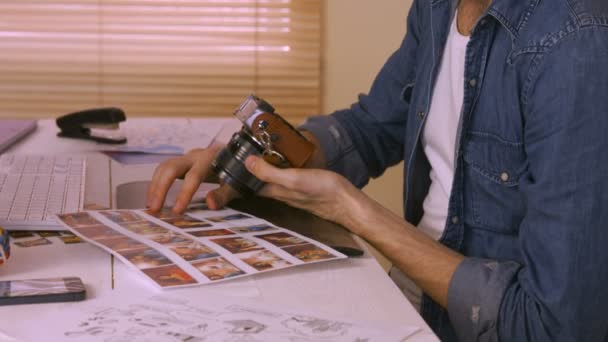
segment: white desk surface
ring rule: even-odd
[[[438,341],[430,329],[372,256],[367,253],[362,257],[339,261],[301,266],[296,268],[263,274],[227,282],[179,290],[173,290],[167,293],[179,296],[216,295],[242,296],[256,300],[260,300],[296,310],[317,311],[324,316],[328,314],[338,319],[421,327],[421,331],[407,341]],[[6,265],[0,267],[0,280],[42,278],[48,277],[77,276],[82,278],[87,287],[87,300],[102,300],[116,295],[126,299],[133,295],[157,295],[160,291],[148,285],[136,274],[119,262],[113,262],[111,257],[101,249],[88,244],[64,245],[55,237],[52,245],[29,248],[22,248],[13,245],[11,257]],[[41,120],[36,132],[12,148],[9,152],[40,153],[70,153],[93,152],[101,148],[96,144],[80,140],[56,138],[57,129],[52,120]],[[22,305],[0,307],[0,332],[10,336],[18,336],[21,329],[43,328],[44,323],[35,319],[40,312],[61,312],[62,308],[70,307],[79,303],[58,303],[54,304]],[[225,119],[226,125],[217,140],[226,142],[232,133],[240,127],[237,120]],[[149,179],[154,165],[127,166],[136,170],[117,169]],[[86,187],[99,186],[98,182],[89,182]]]

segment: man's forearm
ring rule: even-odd
[[[351,216],[342,223],[366,240],[392,261],[394,265],[405,273],[428,295],[443,307],[447,308],[449,287],[452,276],[464,257],[437,242],[376,202],[368,198],[364,200],[357,197],[366,196],[361,192],[351,194],[349,205],[352,207]]]

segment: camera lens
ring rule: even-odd
[[[220,151],[217,157],[212,164],[213,170],[224,183],[228,184],[237,191],[243,195],[251,195],[260,190],[264,183],[258,179],[246,169],[244,163],[247,157],[251,155],[262,155],[264,150],[263,146],[252,137],[250,132],[245,127],[238,132],[234,134],[227,146]]]

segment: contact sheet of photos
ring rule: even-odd
[[[123,261],[141,272],[160,288],[183,287],[222,281],[299,265],[346,258],[346,256],[321,243],[280,227],[275,226],[266,221],[232,209],[209,210],[203,204],[188,210],[187,214],[176,216],[167,208],[154,215],[144,210],[113,210],[91,211],[57,215],[58,221],[83,239],[108,251]]]

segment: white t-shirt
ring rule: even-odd
[[[422,147],[431,166],[430,176],[431,184],[427,195],[423,203],[424,214],[419,224],[418,228],[436,240],[440,238],[445,228],[449,201],[454,173],[454,159],[457,134],[464,96],[464,82],[465,54],[469,38],[459,33],[457,29],[457,14],[451,25],[435,86],[429,111],[421,138]],[[410,279],[397,269],[393,268],[390,275],[415,307],[419,308],[421,291]]]

